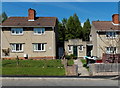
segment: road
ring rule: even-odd
[[[86,78],[88,79],[84,78],[39,78],[41,77],[37,78],[38,77],[34,78],[36,77],[32,78],[2,78],[2,85],[5,86],[118,86],[118,80],[101,79],[92,79]]]

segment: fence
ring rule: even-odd
[[[91,64],[89,65],[89,69],[90,75],[118,75],[120,64],[116,63],[102,63],[98,64]]]

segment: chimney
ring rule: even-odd
[[[36,11],[35,10],[30,8],[29,10],[28,8],[28,21],[34,21],[36,16]]]
[[[115,24],[119,24],[120,23],[119,18],[119,14],[113,14],[112,17],[112,22]]]

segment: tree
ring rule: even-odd
[[[58,29],[59,37],[59,41],[64,42],[65,40],[74,39],[78,39],[76,38],[83,39],[85,41],[89,41],[90,28],[91,28],[90,22],[88,18],[84,24],[84,26],[82,29],[81,23],[79,19],[79,18],[76,13],[74,15],[69,17],[68,20],[65,18],[63,18],[61,22],[58,23]]]
[[[66,37],[65,38],[66,40],[71,39],[82,38],[82,31],[81,22],[79,20],[79,16],[78,18],[77,14],[72,15],[74,16],[70,16],[67,22],[66,27]]]
[[[8,18],[6,13],[4,11],[0,16],[0,23],[4,22],[7,18]]]
[[[89,36],[91,27],[89,19],[88,18],[84,24],[83,29],[83,40],[85,41],[89,41]]]
[[[81,21],[80,23],[79,18],[76,13],[73,15],[74,22],[75,26],[74,24],[76,31],[76,37],[74,38],[82,38],[82,32]]]
[[[75,26],[73,17],[71,16],[70,16],[66,24],[66,29],[65,36],[65,40],[74,39],[75,37],[75,33],[76,35],[75,31],[75,27],[73,26]]]
[[[62,22],[58,22],[58,29],[59,37],[59,41],[64,42],[65,40],[65,35],[66,27],[67,19],[65,18],[63,18]]]

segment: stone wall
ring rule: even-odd
[[[110,63],[106,64],[108,63],[104,64],[106,63],[102,63],[100,64],[91,64],[89,65],[89,69],[90,75],[94,76],[97,75],[118,75],[120,64],[116,63]]]

